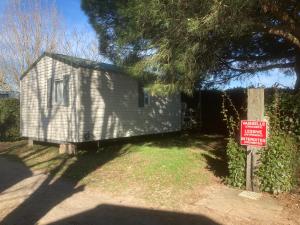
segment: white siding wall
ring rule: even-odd
[[[179,95],[168,97],[159,97],[151,96],[150,105],[140,108],[138,106],[138,85],[137,81],[125,75],[108,72],[104,72],[93,70],[75,68],[46,56],[39,61],[39,63],[21,80],[21,134],[25,137],[52,142],[81,142],[93,140],[98,140],[158,133],[177,131],[181,130],[181,101]],[[69,106],[57,105],[53,103],[50,109],[47,105],[47,79],[52,77],[55,79],[62,79],[66,74],[70,74],[69,89]]]
[[[32,68],[29,72],[21,81],[21,132],[22,136],[40,140],[57,141],[65,141],[71,142],[76,141],[75,118],[76,103],[75,102],[76,97],[74,96],[76,87],[76,74],[78,70],[70,66],[55,60],[47,56],[45,56],[40,60],[36,66]],[[53,103],[51,108],[48,108],[47,97],[47,79],[52,77],[55,79],[62,79],[64,74],[66,75],[70,73],[69,90],[69,106],[67,107],[60,105],[56,105]]]
[[[124,137],[178,131],[181,129],[181,100],[179,95],[175,95],[171,97],[163,97],[151,96],[150,105],[147,105],[143,108],[138,107],[138,85],[137,81],[125,75],[108,72],[104,72],[92,70],[82,69],[79,78],[80,101],[78,107],[79,118],[77,126],[79,132],[78,137],[79,141],[97,140],[108,139],[119,137]]]

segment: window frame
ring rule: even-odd
[[[53,91],[54,89],[53,98],[53,104],[56,105],[63,105],[64,103],[64,83],[63,79],[55,79],[53,83]],[[57,97],[57,83],[60,83],[60,89],[61,87],[60,93],[61,91],[61,96],[60,101],[56,101],[58,100]]]
[[[151,96],[149,92],[144,86],[143,84],[139,82],[137,87],[139,88],[137,88],[138,94],[138,108],[143,108],[148,107],[151,103]]]
[[[151,105],[150,104],[151,99],[150,96],[149,92],[144,88],[143,88],[144,102],[144,107],[147,106]],[[146,100],[147,98],[147,102]]]
[[[68,107],[69,105],[70,87],[70,74],[66,74],[62,76],[62,78],[59,77],[55,79],[52,77],[48,78],[47,81],[47,108],[52,108],[52,106],[63,106]],[[58,102],[57,90],[58,82],[59,82],[61,97]]]

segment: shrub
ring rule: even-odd
[[[287,192],[291,190],[296,183],[296,174],[299,164],[299,148],[300,126],[299,120],[300,110],[300,94],[291,94],[293,93],[275,91],[271,102],[266,106],[266,113],[269,118],[269,131],[268,146],[264,149],[260,151],[260,166],[257,173],[259,178],[262,190],[274,193]]]
[[[228,95],[224,92],[223,96],[222,107],[222,112],[223,118],[226,123],[229,135],[228,142],[226,148],[226,152],[228,160],[228,168],[229,174],[226,180],[229,185],[236,187],[241,188],[245,187],[246,179],[245,180],[246,158],[246,149],[239,145],[238,141],[239,125],[240,118],[240,114],[231,100]]]
[[[282,132],[276,132],[269,138],[268,147],[260,151],[260,166],[257,173],[260,181],[260,186],[263,191],[271,192],[276,194],[282,192],[287,192],[291,190],[294,186],[296,181],[297,155],[297,144],[295,138]]]
[[[246,182],[245,178],[246,158],[246,151],[243,147],[239,145],[235,139],[231,138],[229,138],[228,143],[226,148],[228,160],[228,166],[229,174],[227,178],[227,183],[235,187],[241,188],[245,187],[245,182]]]
[[[294,94],[288,91],[281,91],[275,90],[270,97],[270,101],[266,106],[266,114],[269,118],[269,127],[268,146],[259,151],[260,158],[260,162],[255,174],[259,181],[261,190],[277,194],[277,193],[290,191],[296,185],[296,175],[299,168],[300,153],[299,149],[300,143],[300,93]],[[241,188],[245,186],[246,152],[245,148],[239,145],[238,141],[239,125],[240,117],[238,112],[229,97],[224,93],[223,98],[222,111],[223,117],[226,122],[229,135],[227,147],[227,151],[229,175],[227,181],[230,185]]]
[[[18,140],[20,137],[20,111],[19,100],[15,99],[0,99],[0,141],[11,141]]]

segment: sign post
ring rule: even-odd
[[[259,183],[257,179],[254,175],[258,165],[258,156],[257,151],[262,147],[266,145],[266,136],[267,130],[266,132],[267,125],[264,121],[264,89],[248,89],[247,94],[248,94],[247,109],[247,121],[241,121],[241,145],[247,145],[246,183],[246,189],[250,191],[255,191],[255,192],[259,191]]]

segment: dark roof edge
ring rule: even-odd
[[[65,58],[60,57],[59,54],[47,52],[45,52],[40,56],[38,57],[36,61],[33,62],[25,72],[23,72],[20,78],[21,81],[33,67],[36,66],[39,61],[45,56],[51,57],[51,58],[64,63],[73,67],[77,68],[81,67],[82,68],[88,68],[98,70],[108,70],[116,72],[122,72],[121,69],[116,69],[98,68],[94,68],[87,65],[86,66],[81,64],[81,65],[74,63],[72,61]],[[65,56],[67,56],[66,54]],[[124,71],[123,72],[124,74]]]
[[[33,61],[35,62],[31,64],[28,69],[23,72],[20,78],[21,81],[31,69],[47,54],[45,51],[41,56],[40,55],[36,61]]]

